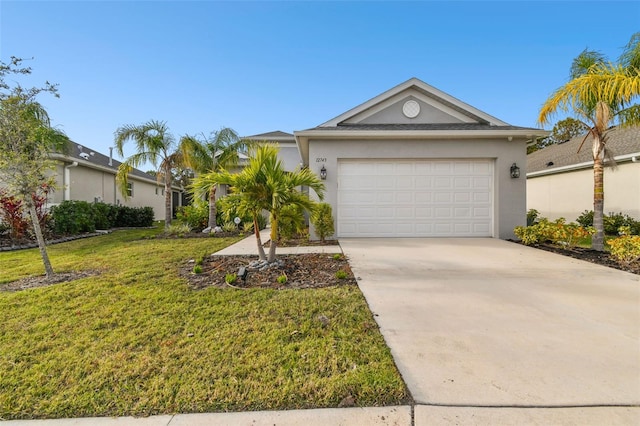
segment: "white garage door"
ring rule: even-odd
[[[489,160],[466,159],[426,160],[338,160],[338,188],[337,233],[341,237],[492,237],[493,211],[493,162]]]

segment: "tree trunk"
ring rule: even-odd
[[[172,220],[172,193],[171,170],[166,170],[165,173],[165,229],[168,229],[170,227]]]
[[[592,249],[598,251],[604,251],[604,163],[604,148],[601,144],[599,138],[595,138],[593,151],[594,155],[594,210],[593,225],[596,231],[596,232],[592,237]]]
[[[262,244],[260,233],[259,224],[257,218],[258,217],[254,215],[254,220],[253,218],[254,226],[254,233],[256,237],[257,241],[259,260],[266,261],[266,256],[263,245]]]
[[[276,216],[272,214],[271,221],[271,231],[270,236],[271,240],[270,243],[269,254],[267,260],[270,264],[276,260],[276,251],[278,235],[278,220]]]
[[[216,194],[217,184],[213,184],[209,192],[209,210],[208,227],[213,228],[217,225],[216,220],[217,213],[216,208]]]
[[[47,279],[47,280],[51,280],[53,278],[54,272],[50,261],[48,255],[46,248],[46,244],[43,235],[39,220],[38,219],[35,207],[33,203],[29,203],[28,210],[30,215],[37,241],[39,249],[43,262]]]

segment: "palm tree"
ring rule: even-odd
[[[640,106],[630,104],[640,93],[640,70],[637,66],[640,60],[640,52],[639,47],[640,33],[635,33],[624,50],[618,64],[606,63],[600,53],[584,50],[573,62],[571,69],[571,80],[551,94],[542,106],[538,120],[542,125],[548,124],[551,118],[559,111],[571,113],[588,128],[587,136],[591,135],[593,139],[592,149],[594,176],[594,227],[596,231],[592,239],[592,248],[601,252],[604,248],[604,169],[606,154],[606,146],[610,129],[614,125],[627,126],[640,124]]]
[[[141,125],[125,125],[118,128],[115,133],[115,139],[116,151],[120,156],[124,156],[123,148],[126,141],[133,140],[136,145],[137,152],[129,157],[119,166],[116,178],[124,198],[128,197],[128,176],[134,168],[140,167],[149,162],[158,168],[157,176],[159,181],[164,180],[165,196],[165,228],[170,227],[172,216],[172,169],[181,165],[183,161],[182,155],[177,149],[174,137],[170,133],[166,123],[162,121],[151,120]],[[159,168],[157,164],[160,160]]]
[[[248,142],[240,139],[236,132],[232,129],[228,128],[223,128],[211,134],[210,138],[202,140],[196,138],[188,135],[181,138],[179,149],[183,156],[185,165],[200,174],[214,172],[219,172],[225,169],[237,166],[239,162],[239,152],[244,150],[248,147]],[[212,228],[216,226],[216,192],[218,185],[211,185],[208,192],[209,206],[209,212],[208,227]]]
[[[252,152],[249,159],[249,164],[238,173],[233,174],[226,170],[215,173],[210,173],[199,176],[195,179],[193,187],[196,192],[207,190],[211,185],[224,184],[230,185],[232,192],[229,196],[236,198],[241,213],[251,215],[254,221],[254,231],[257,239],[259,259],[271,262],[275,261],[276,250],[278,237],[278,219],[283,207],[289,205],[299,206],[304,210],[310,211],[314,208],[315,202],[309,198],[308,194],[302,192],[297,188],[304,186],[311,188],[322,200],[324,191],[324,186],[319,178],[308,169],[303,169],[292,172],[286,172],[282,163],[278,156],[278,148],[270,143],[256,147]],[[271,244],[268,257],[264,254],[257,219],[263,210],[269,211],[271,220]]]

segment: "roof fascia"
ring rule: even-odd
[[[361,139],[365,138],[372,139],[388,139],[392,138],[399,139],[451,139],[455,138],[472,139],[505,138],[510,141],[516,138],[526,138],[528,139],[540,136],[547,136],[550,132],[542,130],[493,130],[477,131],[461,130],[457,131],[445,130],[434,131],[414,130],[406,130],[384,131],[374,130],[360,131],[330,130],[315,129],[311,130],[299,131],[294,132],[296,143],[304,165],[309,165],[309,138],[334,139]]]

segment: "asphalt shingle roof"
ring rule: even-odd
[[[113,170],[114,174],[116,173],[121,162],[114,159],[112,159],[112,164],[109,166],[109,156],[100,153],[78,143],[72,142],[69,151],[63,155],[71,159],[84,161]],[[142,178],[152,180],[156,180],[156,175],[151,175],[138,169],[132,169],[131,175]]]
[[[277,130],[278,131],[273,131],[250,136],[245,136],[244,139],[263,140],[267,140],[270,138],[289,138],[293,139],[294,135],[292,134]]]
[[[534,172],[589,162],[593,160],[591,149],[593,138],[590,134],[587,138],[583,135],[560,144],[554,144],[532,153],[527,156],[527,173]],[[632,154],[640,152],[640,127],[624,128],[610,128],[608,132],[607,148],[614,157],[628,154]]]

